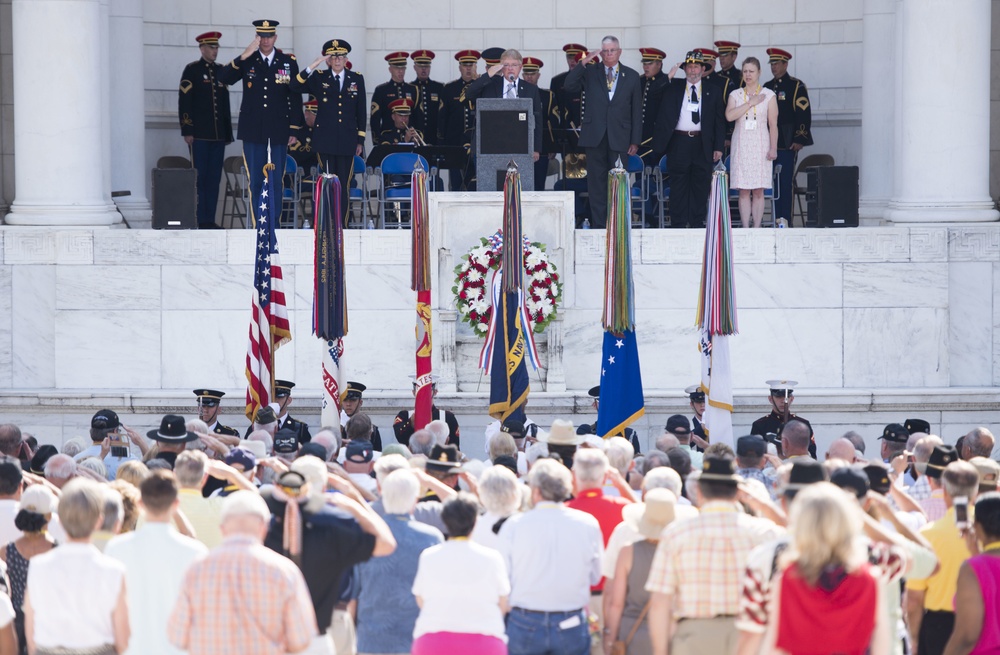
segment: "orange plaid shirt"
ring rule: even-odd
[[[233,536],[226,539],[205,558],[191,566],[187,573],[168,625],[168,639],[175,646],[193,655],[217,655],[221,653],[238,653],[242,655],[282,655],[304,649],[319,633],[309,592],[300,570],[288,559],[268,549],[251,537]]]

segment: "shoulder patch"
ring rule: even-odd
[[[289,58],[294,61],[296,60],[296,56],[293,54],[289,54]]]

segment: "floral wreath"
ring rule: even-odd
[[[480,245],[472,248],[462,258],[463,262],[455,268],[456,284],[452,289],[461,320],[469,324],[477,336],[483,337],[487,334],[493,308],[489,292],[489,272],[499,270],[502,258],[503,237],[502,228],[488,238],[480,238]],[[523,241],[523,260],[525,276],[524,292],[526,309],[531,329],[536,333],[542,333],[556,316],[558,302],[561,298],[562,286],[556,267],[549,259],[545,251],[545,245],[538,242],[531,242],[525,237]]]

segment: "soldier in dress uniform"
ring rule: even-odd
[[[751,427],[751,433],[765,437],[769,434],[778,435],[782,427],[791,419],[796,419],[809,427],[810,435],[809,453],[814,457],[816,456],[814,434],[810,424],[807,420],[790,412],[790,406],[794,400],[793,391],[798,382],[790,380],[769,380],[765,382],[770,390],[768,400],[772,409],[770,413],[754,421]],[[780,449],[780,439],[776,444]]]
[[[542,143],[542,149],[539,159],[535,164],[534,177],[535,191],[544,191],[549,164],[554,158],[558,150],[555,140],[561,121],[558,108],[553,91],[540,88],[537,89],[540,95],[544,125]],[[522,78],[527,82],[538,86],[540,74],[540,68],[545,65],[540,59],[533,57],[523,57]]]
[[[419,89],[419,99],[412,117],[412,123],[414,128],[420,131],[428,145],[438,144],[439,120],[444,97],[444,84],[430,79],[431,62],[436,57],[433,51],[423,49],[412,52],[411,57],[416,77],[412,84]]]
[[[295,131],[304,123],[301,94],[292,92],[290,83],[299,73],[296,58],[275,48],[277,21],[262,19],[252,22],[256,29],[255,37],[243,52],[219,73],[224,83],[230,85],[243,80],[243,95],[239,119],[238,137],[243,141],[243,153],[250,180],[251,212],[259,199],[264,177],[263,168],[267,162],[269,145],[271,162],[275,165],[274,173],[279,180],[283,178],[288,146],[296,142]]]
[[[346,390],[342,392],[341,403],[342,407],[340,417],[342,436],[346,441],[346,426],[351,417],[358,413],[363,405],[363,392],[368,388],[362,383],[349,380],[346,384]],[[379,429],[373,424],[370,440],[375,451],[382,452],[382,442]]]
[[[409,53],[402,51],[390,53],[384,57],[387,62],[391,80],[377,86],[374,90],[371,103],[371,114],[370,123],[373,137],[378,138],[383,131],[392,126],[391,111],[388,105],[395,100],[405,98],[409,99],[412,107],[418,106],[420,100],[419,89],[414,85],[404,81]]]
[[[720,67],[719,73],[729,79],[729,88],[731,92],[743,87],[743,83],[741,67],[736,66],[738,53],[741,44],[734,41],[719,40],[714,42],[718,56]]]
[[[476,115],[474,101],[462,99],[467,86],[478,77],[477,65],[481,55],[478,51],[470,49],[456,53],[455,58],[459,65],[460,77],[444,86],[438,126],[440,142],[444,145],[465,147],[468,155],[471,149],[471,143],[474,136]],[[449,169],[449,190],[454,191],[466,190],[465,177],[467,169]],[[469,160],[475,159],[470,156]]]
[[[641,453],[638,436],[634,429],[626,427],[623,435],[608,435],[611,436],[622,436],[632,444],[636,456]],[[597,429],[598,421],[596,418],[593,424],[582,424],[578,426],[576,431],[578,435],[597,434]],[[588,394],[592,399],[592,407],[599,413],[600,384],[588,390]]]
[[[198,410],[199,418],[207,424],[209,432],[214,434],[223,435],[239,438],[239,432],[235,429],[221,424],[218,419],[221,409],[220,404],[225,392],[209,389],[195,389],[193,392],[197,398]]]
[[[409,124],[413,106],[412,102],[407,98],[400,98],[389,103],[392,121],[391,125],[383,129],[378,141],[380,145],[393,145],[401,143],[419,143],[423,135]]]
[[[221,33],[214,30],[195,37],[202,55],[200,59],[187,65],[183,71],[178,94],[178,110],[182,136],[191,149],[192,163],[197,172],[197,184],[198,196],[197,219],[200,229],[218,228],[215,222],[219,189],[226,145],[233,141],[229,93],[221,74],[224,67],[216,63]]]
[[[313,141],[313,127],[315,123],[318,103],[315,99],[310,99],[303,104],[304,114],[304,125],[299,127],[296,133],[297,142],[289,147],[289,152],[299,166],[303,168],[307,176],[312,168],[322,166]]]
[[[722,99],[724,108],[728,100],[728,96],[731,90],[729,77],[721,74],[715,71],[715,64],[719,54],[718,52],[709,48],[697,48],[695,52],[700,52],[702,56],[704,72],[701,80],[718,85],[723,91]]]
[[[311,441],[311,435],[307,425],[303,422],[296,419],[290,416],[287,409],[292,401],[291,394],[295,384],[291,381],[276,379],[274,382],[274,395],[278,408],[277,420],[279,429],[289,428],[295,431],[299,445]]]
[[[788,64],[793,55],[779,48],[769,48],[767,51],[773,79],[763,85],[777,95],[778,112],[778,150],[775,165],[781,165],[779,180],[780,195],[775,203],[778,217],[786,220],[791,227],[792,197],[792,180],[798,152],[804,147],[814,144],[811,132],[811,109],[806,85],[801,81],[787,74]]]
[[[408,410],[402,410],[396,415],[393,425],[393,431],[398,442],[404,445],[408,445],[409,439],[416,430],[413,424],[413,418]],[[440,420],[442,413],[449,428],[448,444],[452,445],[460,450],[460,427],[454,414],[446,410],[441,410],[432,404],[432,411],[431,420]],[[432,380],[432,394],[436,397],[438,391],[436,380]],[[416,394],[417,386],[414,380],[413,385],[413,393]]]
[[[362,155],[366,133],[366,95],[363,75],[346,69],[347,55],[351,50],[350,44],[342,39],[331,39],[323,45],[322,54],[299,74],[292,83],[293,89],[306,90],[316,98],[318,108],[313,130],[314,146],[319,155],[324,172],[337,175],[340,181],[341,220],[346,228],[349,209],[349,188],[354,175],[354,157]],[[324,70],[316,70],[323,61],[329,67]]]
[[[638,153],[643,159],[647,166],[655,166],[659,163],[653,159],[652,144],[653,127],[658,113],[663,91],[670,83],[677,70],[676,65],[668,75],[663,73],[662,66],[666,53],[660,49],[649,47],[639,49],[643,73],[641,80],[642,90],[642,118],[643,122],[642,139]]]
[[[708,445],[708,436],[706,435],[702,421],[706,406],[706,395],[699,384],[686,387],[685,392],[688,396],[693,415],[691,418],[692,428],[691,432],[692,436],[692,445],[700,451],[703,451]]]
[[[565,54],[568,67],[567,71],[553,76],[550,86],[560,110],[562,127],[564,131],[560,140],[566,143],[572,148],[576,148],[582,116],[583,90],[578,93],[568,94],[562,89],[569,71],[575,68],[588,53],[585,46],[575,43],[569,43],[562,47]]]

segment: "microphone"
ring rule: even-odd
[[[514,82],[516,78],[514,74],[512,72],[508,77],[508,78],[510,82]]]

